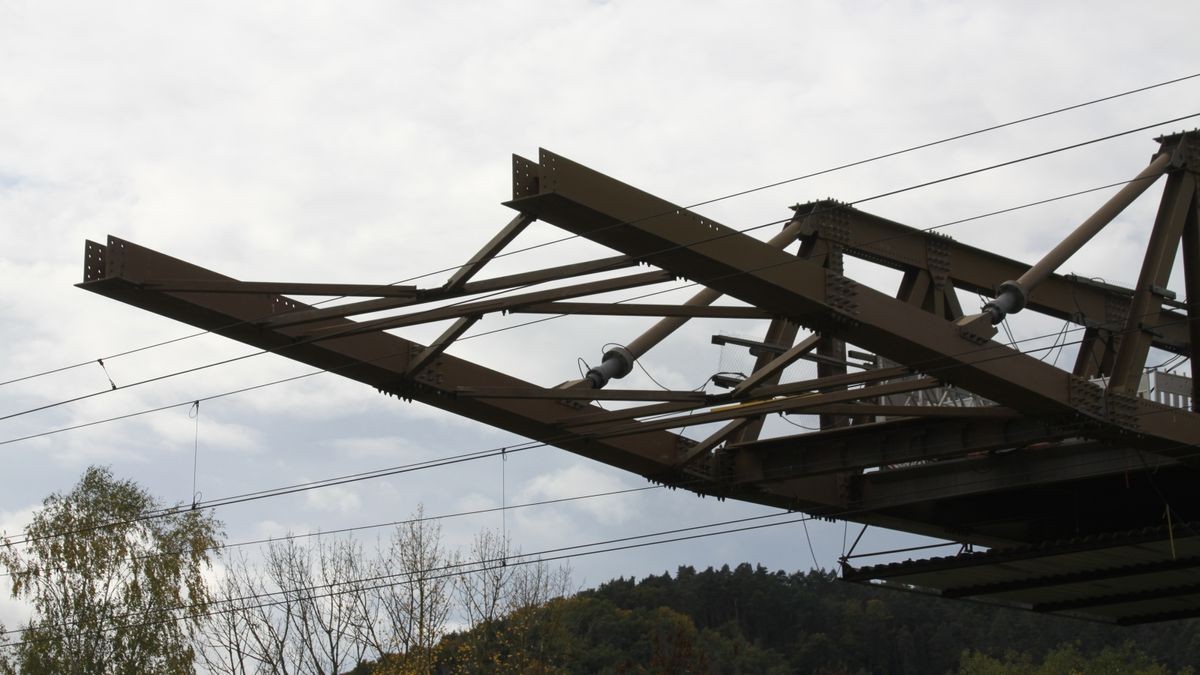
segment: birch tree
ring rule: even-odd
[[[195,653],[189,633],[198,627],[210,594],[203,574],[210,565],[210,553],[219,543],[219,523],[207,512],[179,507],[167,509],[135,482],[115,479],[108,468],[89,467],[71,492],[48,496],[20,537],[5,537],[0,552],[0,565],[11,574],[12,596],[29,600],[34,612],[23,631],[13,658],[20,672],[91,673],[192,672]]]

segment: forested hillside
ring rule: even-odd
[[[439,672],[684,672],[707,673],[962,673],[1187,672],[1200,660],[1200,623],[1194,620],[1129,628],[1116,627],[842,583],[829,572],[783,573],[743,564],[736,567],[696,571],[690,567],[640,580],[617,579],[571,597],[520,610],[498,621],[445,637],[435,652]],[[400,672],[402,659],[377,672]]]

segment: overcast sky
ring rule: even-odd
[[[83,241],[112,234],[234,277],[251,280],[389,283],[460,264],[509,219],[510,156],[547,148],[675,202],[688,204],[1200,71],[1194,32],[1200,13],[1196,2],[854,2],[243,2],[0,2],[0,343],[0,382],[196,332],[184,325],[81,290]],[[204,404],[196,421],[186,407],[0,447],[0,529],[16,533],[47,493],[69,489],[88,464],[105,464],[170,502],[190,502],[197,444],[197,489],[206,499],[518,443],[520,438],[326,374]],[[492,459],[221,509],[229,541],[374,523],[406,517],[421,503],[430,515],[497,506],[503,489],[508,504],[648,485],[643,479],[545,447]],[[1056,147],[1200,112],[1199,78],[1046,119],[705,206],[701,211],[729,226],[744,227],[785,218],[790,204],[828,197],[849,201]],[[1157,134],[1196,127],[1194,119],[864,205],[863,209],[922,228],[1130,178],[1148,162]],[[759,507],[656,490],[510,513],[505,523],[516,545],[530,551],[767,513]],[[747,560],[790,570],[833,565],[843,548],[844,524],[812,523],[813,555],[797,526],[577,559],[577,583]],[[649,324],[643,320],[585,319],[516,329],[464,341],[450,352],[549,386],[578,375],[577,359],[596,362],[605,342],[628,342]],[[0,422],[1,440],[188,400],[306,372],[311,369],[270,354]],[[64,372],[0,387],[0,416],[110,387],[213,361],[253,350],[210,335]],[[1032,262],[1105,199],[1100,193],[946,229],[956,239]],[[1066,265],[1066,270],[1130,284],[1161,188],[1155,188]],[[694,388],[734,357],[707,343],[712,333],[754,330],[700,323],[642,361],[653,376],[671,387]],[[574,241],[497,261],[497,275],[598,255],[596,248]],[[454,547],[501,518],[492,515],[444,521],[446,539]],[[515,245],[544,242],[562,235],[545,225],[532,227]],[[1057,323],[1013,321],[1019,338],[1056,330]],[[904,539],[871,531],[862,546],[881,548]],[[471,332],[490,331],[522,320],[490,316]],[[22,610],[0,597],[0,620],[12,625]],[[864,269],[865,279],[886,288],[895,279]],[[400,333],[422,341],[441,328]],[[654,386],[638,371],[628,386]],[[445,273],[418,282],[437,287]]]

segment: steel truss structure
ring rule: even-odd
[[[799,204],[779,234],[764,242],[542,149],[536,162],[514,156],[512,208],[518,215],[440,287],[239,281],[117,238],[87,245],[83,288],[373,386],[386,394],[422,402],[696,493],[764,504],[988,547],[986,552],[856,569],[846,558],[843,577],[1122,623],[1200,615],[1200,538],[1187,520],[1200,510],[1200,417],[1191,410],[1197,382],[1174,382],[1172,405],[1138,390],[1151,347],[1195,359],[1200,315],[1200,132],[1164,136],[1148,168],[1034,267],[832,201]],[[653,328],[612,351],[583,378],[546,388],[452,355],[447,350],[484,315],[495,313],[658,316]],[[613,383],[671,333],[695,317],[770,320],[762,340],[741,340],[756,358],[752,373],[726,379],[719,393],[623,389]],[[1134,289],[1054,274],[1052,270],[1163,175],[1165,188]],[[536,219],[614,250],[611,257],[482,279],[480,271]],[[992,339],[1003,316],[1025,308],[1074,323],[1084,335],[1078,358],[1069,372]],[[698,284],[696,296],[677,304],[588,302],[588,297],[681,278]],[[902,273],[898,294],[880,292],[843,274],[846,255],[883,265]],[[818,431],[765,437],[764,418],[775,413],[817,415]],[[447,319],[454,322],[430,344],[418,344],[388,331]],[[1181,248],[1187,299],[1179,302],[1165,285]],[[981,313],[966,316],[955,292],[960,289],[993,298]],[[288,296],[362,296],[361,300],[318,309]],[[802,358],[817,362],[817,377],[789,382],[783,372]],[[684,427],[707,429],[700,438],[686,436]]]

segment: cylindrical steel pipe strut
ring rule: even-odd
[[[1151,186],[1167,169],[1171,161],[1172,152],[1160,152],[1149,165],[1102,206],[1018,279],[1003,282],[995,299],[985,304],[984,310],[990,314],[992,325],[999,324],[1007,314],[1018,312],[1025,307],[1029,294],[1043,281]]]
[[[687,322],[690,317],[664,317],[625,346],[607,351],[604,355],[601,364],[589,370],[585,377],[593,388],[601,388],[614,378],[619,379],[631,372],[635,361]],[[782,249],[797,239],[805,218],[793,218],[785,228],[774,237],[769,240],[768,244]],[[701,307],[710,305],[724,294],[710,288],[704,288],[684,303],[684,307]]]

